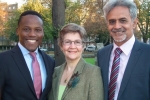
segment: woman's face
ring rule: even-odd
[[[81,58],[82,54],[82,53],[84,49],[83,46],[84,48],[82,40],[78,32],[71,32],[66,34],[65,33],[62,44],[61,49],[65,56],[66,60],[79,60]]]

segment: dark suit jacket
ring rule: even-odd
[[[19,47],[17,46],[15,46],[12,50],[1,53],[0,54],[0,90],[2,98],[1,100],[38,100],[36,96],[34,88],[32,79],[26,63]],[[54,60],[43,52],[39,50],[43,58],[44,63],[46,68],[47,76],[45,88],[42,93],[40,100],[46,100],[47,95],[51,88],[52,82],[52,76],[54,68]]]
[[[78,72],[79,74],[79,81],[75,87],[69,87],[67,86],[64,92],[61,100],[103,100],[103,87],[101,74],[100,69],[99,67],[86,63],[83,59],[80,59],[80,60],[75,69],[74,73]],[[64,64],[58,67],[56,67],[54,72],[53,79],[52,90],[49,96],[49,100],[58,100],[58,94],[60,82],[66,63],[64,63]]]
[[[133,46],[129,60],[126,67],[122,81],[119,92],[117,100],[150,100],[150,46],[146,44],[142,43],[137,40],[135,40],[134,46]],[[107,100],[108,100],[108,77],[109,63],[111,51],[113,47],[113,45],[111,44],[98,51],[97,58],[98,56],[98,64],[100,67],[101,68],[104,87],[104,99]]]

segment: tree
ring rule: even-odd
[[[19,16],[21,12],[19,9],[18,11],[14,11],[12,15],[13,15],[10,20],[9,18],[8,20],[5,24],[4,27],[5,25],[4,33],[6,38],[10,40],[10,41],[14,41],[17,42],[18,40],[18,38],[16,34],[17,23]]]
[[[6,10],[7,4],[8,3],[0,3],[0,36],[2,45],[4,45],[4,39],[5,41],[4,33],[4,29],[5,29],[4,25],[6,20],[7,20],[7,16],[8,14]],[[6,41],[5,42],[6,44]]]
[[[52,28],[52,19],[51,15],[52,17],[51,9],[50,9],[43,5],[46,3],[39,1],[41,0],[27,0],[27,3],[22,6],[24,7],[20,8],[24,11],[27,10],[34,10],[38,12],[42,15],[44,22],[44,40],[45,42],[49,42],[49,40],[53,38],[51,32],[52,34],[53,29]]]
[[[109,38],[109,33],[108,33],[106,24],[105,20],[103,16],[103,12],[102,7],[103,9],[103,3],[105,3],[99,0],[93,0],[91,1],[87,0],[86,3],[87,7],[86,5],[86,9],[88,9],[88,13],[87,11],[88,16],[87,16],[85,21],[84,26],[87,32],[89,40],[90,42],[90,39],[94,39],[96,43],[97,42],[101,42],[105,44],[104,45],[108,42],[110,37]]]
[[[54,29],[53,33],[54,41],[54,51],[56,66],[58,66],[62,64],[63,62],[64,64],[65,59],[63,54],[60,49],[57,42],[58,34],[58,33],[61,28],[65,23],[65,1],[63,0],[52,0],[52,21]]]
[[[65,5],[66,3],[65,15],[66,15],[65,19],[65,23],[75,23],[81,25],[84,20],[85,20],[86,16],[87,16],[86,11],[84,8],[85,8],[83,4],[78,1],[74,2],[72,1],[66,0]]]
[[[142,34],[143,42],[147,43],[148,38],[150,38],[150,1],[148,0],[138,1],[140,0],[135,0],[136,6],[137,4],[138,12],[138,17],[139,23],[138,21],[138,26]]]
[[[17,41],[16,42],[18,41],[18,37],[16,35],[17,22],[19,17],[21,13],[22,12],[26,10],[34,10],[38,12],[42,15],[44,23],[44,38],[43,42],[47,43],[51,42],[52,38],[53,38],[51,32],[52,34],[53,29],[52,28],[52,16],[51,18],[52,14],[50,10],[52,9],[49,9],[43,6],[39,0],[26,0],[28,1],[24,4],[23,5],[21,8],[14,12],[13,13],[11,19],[8,20],[5,25],[6,29],[5,28],[5,33],[7,37],[8,38],[13,41]]]
[[[0,17],[0,36],[2,36],[3,29],[4,27],[3,28],[4,22],[2,18],[2,16],[1,16]],[[2,15],[3,12],[0,10],[0,16],[1,14]]]

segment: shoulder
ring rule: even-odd
[[[141,48],[140,48],[142,52],[141,52],[143,57],[145,58],[143,59],[148,59],[146,60],[150,59],[150,45],[145,43],[141,43]]]
[[[11,66],[12,67],[13,67],[12,63],[14,63],[14,60],[12,59],[14,59],[12,55],[12,50],[8,50],[10,51],[1,52],[0,55],[0,65],[1,69],[2,67],[7,69],[8,68]],[[15,56],[17,56],[16,54]]]
[[[39,49],[39,53],[43,56],[42,57],[54,62],[54,60],[51,56],[40,50]]]
[[[54,68],[54,75],[60,74],[61,70],[62,72],[65,65],[65,63],[61,64],[63,65],[57,66]]]
[[[85,62],[85,69],[91,69],[89,70],[99,69],[99,67],[95,65]]]
[[[101,87],[102,83],[102,78],[101,80],[102,76],[101,78],[101,72],[100,67],[99,67],[95,65],[93,65],[86,63],[85,68],[84,66],[83,73],[82,71],[80,78],[81,76],[82,82],[83,82],[87,84],[88,85],[90,85],[90,87],[94,87],[98,88]]]
[[[149,54],[150,49],[150,45],[139,41],[137,40],[136,40],[133,47],[133,50],[141,50],[145,52],[145,53],[148,52]]]
[[[150,49],[150,45],[145,43],[141,43],[142,49],[147,50],[149,51]]]
[[[89,75],[90,76],[91,76],[96,73],[100,73],[100,67],[96,66],[97,65],[93,65],[91,64],[86,62],[83,70],[84,73]]]
[[[54,72],[56,72],[60,70],[61,68],[61,66],[57,66],[54,68]]]
[[[8,51],[1,52],[0,54],[0,58],[2,58],[3,59],[9,57],[7,56],[11,56],[11,54],[12,50],[8,50]]]
[[[103,57],[107,57],[109,53],[110,54],[113,48],[113,44],[110,44],[104,47],[97,52],[97,59],[98,59],[98,63],[100,62],[100,59],[103,59],[104,60]],[[99,64],[98,64],[99,65]]]
[[[21,51],[18,46],[14,46],[12,49],[5,51],[4,51],[0,53],[0,57],[3,55],[9,55],[9,57],[11,53],[14,53],[17,52],[17,54],[19,50],[21,54]]]
[[[63,66],[64,67],[66,63],[66,62],[60,65],[55,67],[56,72],[57,70],[61,70]]]
[[[55,60],[47,54],[44,52],[39,50],[39,52],[45,64],[46,67],[47,65],[47,68],[51,68],[52,69],[49,69],[53,71],[55,66]]]
[[[98,49],[98,53],[101,53],[106,52],[111,48],[114,46],[111,44],[108,45],[99,50]]]

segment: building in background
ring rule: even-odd
[[[1,2],[0,0],[0,45],[7,45],[8,43],[8,41],[4,36],[3,32],[4,28],[4,24],[7,20],[11,18],[12,16],[13,11],[17,10],[18,8],[18,3],[14,4],[7,4],[7,2]]]

